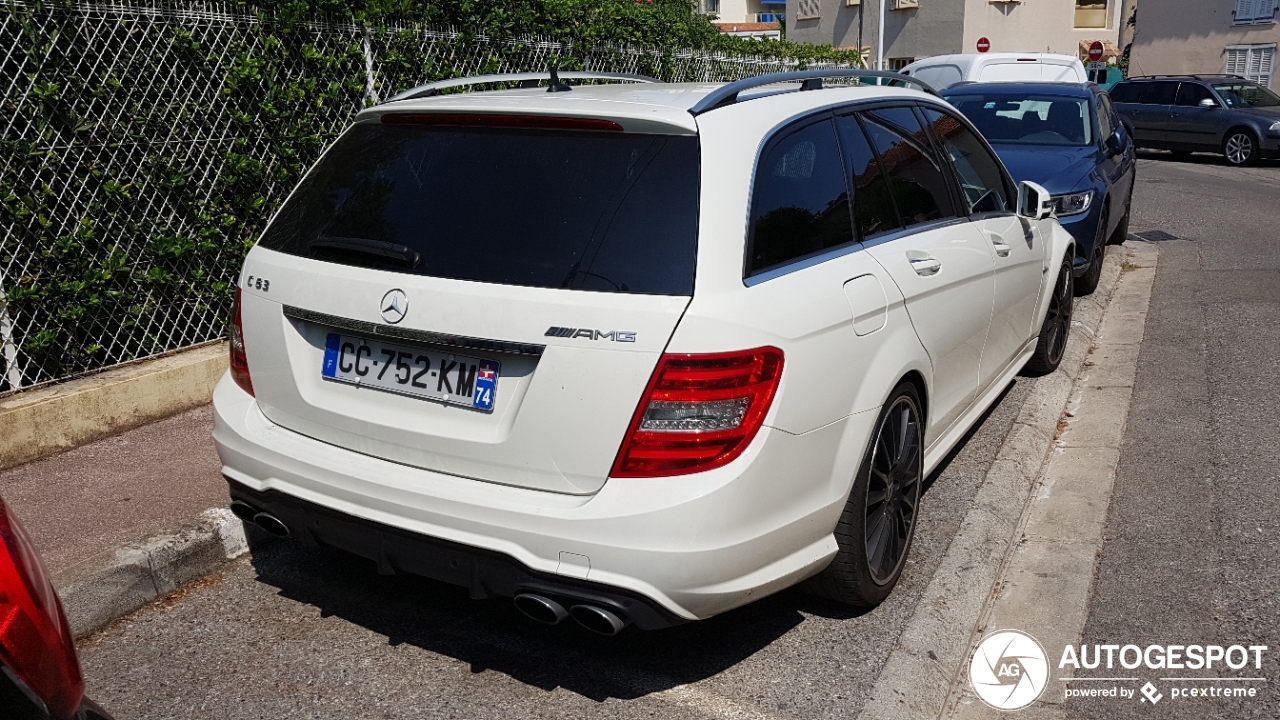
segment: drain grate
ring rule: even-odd
[[[1182,238],[1163,231],[1157,230],[1134,234],[1133,237],[1143,241],[1152,242],[1162,242],[1178,240]]]

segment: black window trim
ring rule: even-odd
[[[942,148],[940,140],[934,136],[931,126],[923,116],[923,109],[930,109],[950,117],[958,121],[975,136],[989,154],[996,158],[1006,192],[1012,204],[1011,209],[1004,211],[981,212],[958,216],[968,221],[978,221],[995,218],[1017,216],[1018,185],[1009,173],[1003,162],[987,140],[963,114],[953,108],[947,108],[935,103],[918,101],[914,104],[921,113],[922,123],[939,148],[955,191],[960,192],[961,185],[959,175],[956,171],[948,153]],[[961,193],[959,207],[967,207],[968,203]]]

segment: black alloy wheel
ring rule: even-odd
[[[1230,131],[1224,139],[1223,144],[1223,154],[1229,165],[1238,167],[1250,165],[1255,162],[1258,156],[1258,142],[1251,132],[1245,129],[1238,128]]]
[[[1060,267],[1050,299],[1048,309],[1040,331],[1036,349],[1025,367],[1026,374],[1043,375],[1055,371],[1063,358],[1069,337],[1072,320],[1073,302],[1074,297],[1071,258],[1067,256]]]
[[[922,483],[922,446],[919,413],[911,397],[904,395],[897,398],[883,419],[872,452],[868,487],[866,493],[864,523],[865,551],[871,578],[878,586],[896,581],[914,532]]]
[[[918,517],[918,509],[923,486],[923,415],[917,389],[911,382],[901,382],[881,409],[871,439],[834,532],[839,550],[830,565],[806,583],[806,587],[815,594],[859,608],[873,608],[889,596],[905,568]]]

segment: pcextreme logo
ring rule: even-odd
[[[980,642],[971,660],[969,675],[972,688],[979,698],[990,707],[1000,710],[1017,710],[1029,705],[1038,699],[1043,692],[1049,678],[1049,668],[1046,654],[1039,642],[1028,634],[1012,630],[1002,630],[990,634]]]

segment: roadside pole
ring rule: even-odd
[[[886,0],[880,0],[878,16],[877,66],[877,70],[883,71],[885,67],[884,40],[885,28],[885,22]]]
[[[18,364],[16,346],[13,339],[13,324],[7,306],[7,298],[2,283],[0,283],[0,348],[4,357],[6,374],[10,390],[15,390],[20,388],[22,384],[22,374]]]

